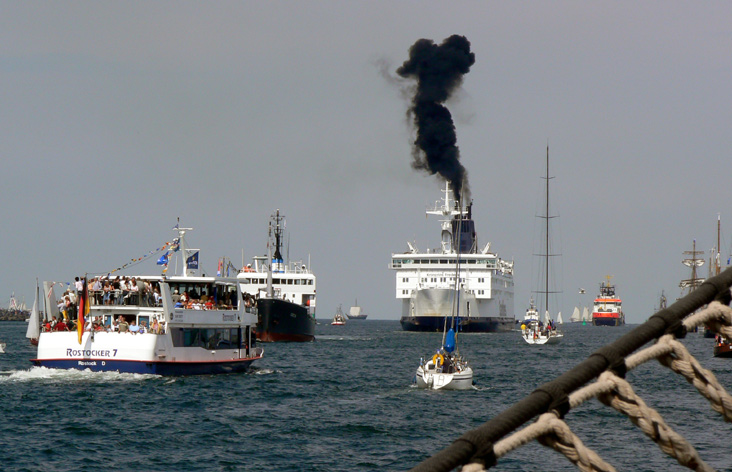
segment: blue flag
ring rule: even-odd
[[[190,269],[198,269],[198,257],[199,253],[197,250],[196,252],[190,255],[187,259],[187,268]]]
[[[168,254],[167,252],[161,256],[157,262],[157,265],[167,265],[168,263]]]

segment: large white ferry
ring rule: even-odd
[[[441,216],[442,239],[440,247],[421,252],[408,242],[408,252],[392,254],[390,268],[396,271],[396,298],[402,300],[401,327],[407,331],[443,331],[446,317],[453,313],[453,302],[457,292],[460,314],[458,329],[463,332],[484,332],[507,331],[513,329],[516,322],[514,312],[514,296],[513,263],[502,259],[495,253],[490,252],[490,243],[479,250],[472,214],[472,204],[462,211],[452,198],[449,184],[446,183],[442,201],[436,203],[434,209],[425,211],[428,215]],[[455,291],[455,277],[459,252],[460,278],[459,290]]]
[[[313,341],[315,336],[316,278],[314,274],[303,261],[289,262],[285,263],[281,251],[285,218],[277,209],[271,217],[269,228],[269,240],[268,248],[274,247],[274,254],[253,257],[253,264],[247,264],[238,275],[238,280],[247,304],[253,307],[258,318],[256,331],[258,340],[265,342],[306,342]]]
[[[246,311],[236,278],[198,276],[198,253],[189,256],[184,237],[188,229],[176,226],[178,237],[173,244],[186,259],[181,274],[176,276],[102,277],[98,280],[103,288],[95,290],[92,282],[79,293],[79,312],[86,313],[86,320],[71,312],[62,317],[57,310],[53,282],[43,283],[47,313],[61,320],[53,329],[47,322],[39,335],[37,357],[31,360],[35,365],[53,368],[167,375],[183,375],[227,373],[247,370],[252,362],[262,357],[263,349],[255,346],[256,315]],[[70,330],[65,327],[70,322],[77,326]],[[84,301],[88,302],[89,311],[84,310]],[[78,327],[81,323],[86,326],[81,331]],[[36,318],[29,323],[40,323]]]

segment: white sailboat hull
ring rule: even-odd
[[[553,333],[549,335],[541,334],[525,328],[522,332],[522,336],[526,343],[533,345],[554,344],[558,344],[563,338],[563,333]]]
[[[467,390],[473,388],[473,372],[471,368],[467,367],[460,372],[450,373],[443,373],[440,369],[436,369],[431,360],[424,367],[421,365],[417,368],[416,377],[416,383],[419,388],[424,388],[434,390]]]

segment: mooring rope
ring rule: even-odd
[[[682,376],[700,392],[726,421],[732,421],[732,398],[719,383],[713,373],[702,366],[677,339],[684,337],[687,331],[703,325],[732,340],[732,310],[729,306],[732,268],[723,273],[706,281],[695,291],[651,317],[648,321],[611,344],[603,347],[573,369],[540,387],[531,394],[480,427],[466,433],[447,448],[415,467],[413,471],[447,472],[461,465],[464,472],[484,471],[496,464],[497,459],[534,440],[563,454],[582,471],[608,472],[616,470],[592,450],[586,447],[563,420],[568,411],[593,398],[623,413],[664,451],[682,465],[696,471],[715,470],[707,465],[688,441],[669,427],[657,411],[646,405],[624,378],[626,372],[654,359]],[[654,338],[657,343],[636,353],[630,354]],[[519,430],[521,426],[538,416],[535,422]],[[585,386],[593,377],[598,380]]]

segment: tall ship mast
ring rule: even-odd
[[[700,286],[704,281],[704,277],[698,277],[697,268],[703,266],[705,262],[703,258],[698,256],[703,255],[705,251],[696,251],[696,240],[693,240],[692,250],[683,252],[687,257],[682,260],[682,264],[690,268],[691,270],[691,275],[689,279],[685,279],[680,282],[679,286],[682,290],[682,294],[686,293],[690,293]]]
[[[457,293],[460,317],[457,321],[458,330],[464,332],[491,332],[512,330],[515,325],[513,263],[502,259],[496,253],[490,252],[490,243],[479,249],[472,213],[472,202],[463,209],[453,199],[449,184],[445,182],[444,195],[427,214],[441,218],[441,245],[437,248],[421,251],[408,241],[408,251],[392,254],[390,268],[396,272],[396,298],[402,301],[401,326],[404,331],[443,331],[446,317],[450,317],[453,310],[453,300]],[[456,269],[460,253],[459,290],[455,289]]]

